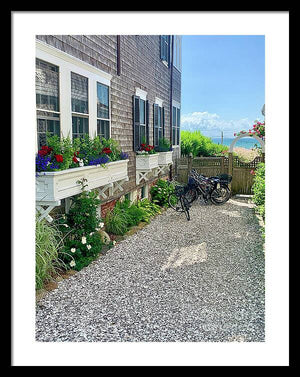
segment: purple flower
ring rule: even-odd
[[[129,154],[125,152],[121,152],[120,157],[120,158],[124,160],[127,159],[128,159],[129,155]]]
[[[99,165],[107,163],[109,161],[109,157],[107,156],[101,156],[101,157],[93,159],[89,161],[88,165]]]
[[[50,156],[43,156],[38,154],[36,157],[36,172],[40,172],[48,170],[47,169],[48,163],[50,162],[51,158]]]

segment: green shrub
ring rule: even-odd
[[[117,235],[124,235],[128,230],[128,216],[127,216],[125,211],[121,209],[115,208],[111,211],[108,211],[105,218],[104,222],[105,224],[105,228],[107,232]]]
[[[98,215],[97,208],[99,206],[100,202],[97,191],[95,190],[90,192],[84,191],[78,195],[72,198],[72,204],[68,214],[57,220],[62,232],[66,233],[64,247],[61,252],[61,257],[69,266],[78,271],[89,264],[93,260],[95,259],[102,249],[102,243],[101,238],[98,232],[101,220]]]
[[[156,215],[161,213],[161,209],[160,206],[152,202],[145,198],[145,199],[142,200],[137,202],[137,206],[144,211],[144,215],[143,216],[142,221],[149,223],[151,218]]]
[[[255,172],[254,181],[252,188],[253,192],[253,202],[257,205],[256,210],[256,211],[265,221],[265,163],[260,163],[257,167]],[[262,233],[263,238],[265,238],[265,229],[263,226]]]
[[[115,210],[120,209],[124,211],[125,216],[127,220],[127,227],[129,227],[137,225],[143,220],[144,215],[144,211],[141,207],[140,209],[136,204],[131,204],[130,200],[126,199],[123,202],[119,201],[116,205]]]
[[[254,178],[254,182],[252,187],[253,195],[253,202],[258,206],[257,209],[264,219],[265,217],[265,163],[259,163],[256,169]]]
[[[36,285],[36,289],[41,289],[45,283],[51,280],[52,276],[58,273],[62,269],[66,267],[62,260],[59,257],[59,252],[63,245],[63,238],[62,234],[57,227],[53,224],[49,223],[45,220],[38,221],[36,218],[35,229],[35,249],[36,271],[35,279]]]
[[[181,154],[184,156],[189,156],[192,152],[193,157],[202,156],[206,157],[210,156],[219,155],[223,152],[228,150],[227,146],[217,144],[212,142],[211,138],[202,135],[200,131],[196,131],[190,132],[192,131],[181,130]]]
[[[167,181],[160,179],[159,179],[156,184],[157,185],[152,186],[150,190],[151,198],[152,202],[162,207],[167,207],[169,206],[168,201],[169,195],[174,192],[174,187],[167,182]]]

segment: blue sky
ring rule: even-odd
[[[226,36],[182,35],[182,78],[181,123],[182,129],[198,129],[208,136],[219,136],[222,129],[225,137],[233,137],[233,133],[243,129],[248,130],[256,119],[264,120],[261,110],[265,100],[265,36]]]

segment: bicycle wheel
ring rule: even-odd
[[[227,185],[221,184],[219,188],[215,188],[211,193],[211,194],[210,198],[212,203],[216,205],[220,205],[223,204],[229,200],[231,192],[230,191]]]
[[[168,202],[171,208],[178,212],[183,212],[183,210],[179,197],[177,196],[173,193],[172,193],[169,195]]]
[[[185,214],[188,221],[190,220],[190,216],[189,212],[190,204],[189,204],[187,199],[182,195],[180,198],[181,206],[183,210],[183,211]]]

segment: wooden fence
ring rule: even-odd
[[[231,190],[233,194],[252,194],[253,176],[250,172],[256,168],[257,164],[264,161],[264,153],[262,157],[256,157],[253,161],[246,163],[240,161],[238,157],[231,154],[230,153],[228,158],[224,156],[220,157],[182,157],[176,160],[175,161],[175,173],[179,182],[186,183],[190,169],[194,169],[198,172],[206,176],[215,176],[224,173],[232,175]]]

